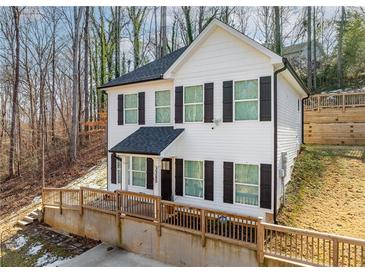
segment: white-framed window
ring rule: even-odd
[[[251,120],[258,120],[258,108],[259,110],[258,101],[258,82],[257,78],[252,80],[236,81],[234,83],[234,121]]]
[[[204,106],[203,104],[204,102],[203,85],[197,85],[195,86],[190,86],[184,87],[184,121],[187,122],[203,122],[204,114]]]
[[[131,182],[132,186],[145,187],[146,187],[147,175],[146,177],[147,158],[143,157],[139,157],[133,156],[131,158],[132,163],[130,164],[131,168],[130,167],[131,173]]]
[[[125,124],[137,124],[138,122],[138,94],[127,94],[125,95],[124,106],[124,114]]]
[[[116,171],[117,175],[116,173],[117,184],[122,184],[122,161],[118,159],[116,159]]]
[[[235,164],[234,171],[234,195],[235,203],[257,206],[259,205],[259,165],[243,164]]]
[[[204,197],[204,162],[202,161],[195,161],[185,160],[184,163],[184,182],[185,196],[195,197],[202,198]]]
[[[158,123],[170,123],[171,121],[171,105],[170,94],[170,90],[164,90],[160,91],[156,91],[155,94],[155,122]]]

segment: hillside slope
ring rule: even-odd
[[[285,204],[280,210],[278,216],[278,222],[285,225],[350,236],[355,237],[365,238],[365,147],[327,146],[305,146],[302,152],[298,157],[296,162],[292,179],[287,188],[286,195]]]

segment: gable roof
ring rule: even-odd
[[[164,127],[142,127],[130,135],[115,146],[109,150],[110,152],[123,153],[137,154],[152,155],[160,155],[162,151],[176,139],[185,129],[175,129],[171,126],[166,126]]]
[[[123,85],[141,82],[154,80],[163,79],[163,75],[166,71],[177,59],[185,50],[188,47],[183,47],[163,57],[145,65],[133,71],[123,75],[117,78],[112,80],[101,86],[98,88],[106,88]]]
[[[211,31],[219,27],[225,30],[240,40],[256,49],[260,52],[266,56],[270,58],[272,64],[277,64],[282,63],[282,57],[271,50],[267,48],[253,39],[250,38],[246,35],[237,30],[223,22],[215,18],[210,22],[198,36],[189,46],[170,67],[164,74],[164,78],[172,78],[173,72],[183,61],[186,58],[193,52],[196,47],[204,41],[205,37],[207,37]]]

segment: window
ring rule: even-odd
[[[203,166],[203,162],[201,161],[184,161],[184,173],[185,191],[185,195],[187,196],[198,197],[203,198],[203,190],[204,182],[203,173],[204,175]]]
[[[156,123],[170,123],[170,117],[171,113],[170,108],[170,92],[169,90],[165,90],[163,91],[156,91],[155,94],[155,119]]]
[[[234,89],[234,113],[235,121],[246,120],[258,120],[258,80],[246,80],[244,81],[239,81],[235,82]]]
[[[116,161],[116,169],[117,177],[116,175],[117,181],[117,183],[120,184],[122,183],[122,161],[118,159]]]
[[[131,167],[132,175],[132,184],[133,186],[146,187],[146,158],[142,157],[132,157],[132,169]]]
[[[184,104],[185,118],[185,122],[202,122],[203,120],[203,86],[201,85],[197,85],[199,86],[195,86],[185,87],[184,94]]]
[[[128,94],[126,95],[125,96],[125,107],[124,105],[125,113],[125,124],[137,124],[138,120],[138,94]]]
[[[258,165],[236,164],[235,165],[235,203],[237,203],[249,205],[253,205],[258,206],[258,199],[259,183],[258,185],[259,177],[259,170]]]

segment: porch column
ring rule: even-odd
[[[161,196],[161,159],[159,158],[153,158],[154,162],[154,183],[153,194],[157,196]]]
[[[127,161],[129,161],[129,157],[127,156],[122,156],[122,180],[121,189],[127,191],[128,189],[128,178],[127,180],[128,172]]]

